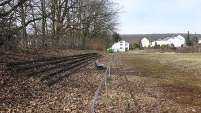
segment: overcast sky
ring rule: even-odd
[[[187,33],[188,31],[193,34],[196,32],[197,34],[201,34],[201,0],[112,0],[115,2],[119,3],[119,6],[122,7],[119,20],[120,24],[118,28],[119,29],[118,33],[123,34],[142,34],[149,33],[147,34],[158,33]]]

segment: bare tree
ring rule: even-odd
[[[93,40],[100,41],[98,45],[105,44],[105,40],[109,39],[117,24],[116,17],[118,13],[118,9],[114,9],[115,4],[107,0],[38,0],[34,1],[30,0],[5,0],[2,2],[0,2],[0,19],[2,16],[1,15],[11,15],[10,18],[12,18],[12,23],[16,25],[16,27],[21,35],[23,48],[27,48],[33,43],[29,40],[33,40],[34,47],[39,47],[41,43],[43,48],[47,46],[54,48],[84,49],[91,48],[93,44]],[[12,4],[6,9],[5,11],[5,7],[9,4]]]
[[[45,39],[46,35],[45,37],[46,29],[46,16],[45,18],[46,14],[45,2],[46,4],[45,0],[41,0],[41,4],[42,16],[42,40],[43,48],[45,48],[45,43],[46,37]]]
[[[0,18],[7,16],[19,7],[24,4],[27,0],[17,0],[19,1],[13,0],[2,0],[0,3],[0,9],[2,12],[0,12]],[[3,11],[1,10],[5,8],[6,6],[7,10],[8,11],[3,10]]]

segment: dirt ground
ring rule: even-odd
[[[115,53],[113,61],[111,65],[111,76],[107,78],[107,85],[103,86],[94,108],[94,112],[99,113],[176,113],[193,113],[193,112],[197,113],[201,112],[201,80],[199,77],[193,76],[192,72],[187,72],[153,60],[141,56],[144,54],[128,53]],[[16,74],[12,73],[4,64],[1,64],[0,79],[0,112],[44,112],[59,113],[63,112],[70,113],[82,113],[88,111],[92,102],[95,92],[98,87],[98,85],[104,76],[105,70],[97,70],[92,62],[91,64],[82,69],[78,72],[68,77],[51,87],[41,83],[37,77],[27,77],[26,75]],[[47,56],[62,56],[93,52],[95,51],[71,51],[49,50],[47,51],[4,51],[1,57],[3,62],[28,59]],[[104,52],[100,52],[104,57],[98,60],[106,66],[112,55]]]

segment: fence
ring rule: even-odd
[[[107,75],[108,76],[110,76],[110,65],[112,62],[114,57],[114,53],[110,59],[105,72],[104,75],[104,76],[100,82],[96,91],[91,105],[88,111],[88,113],[92,113],[94,109],[95,104],[98,97],[98,95],[101,90],[104,83],[106,84]]]

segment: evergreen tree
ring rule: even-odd
[[[189,30],[187,36],[186,40],[186,44],[187,46],[191,46],[192,44],[190,39]]]
[[[192,45],[194,45],[198,43],[198,38],[197,37],[193,37],[191,40]]]
[[[173,43],[171,43],[170,48],[171,49],[174,51],[176,50],[176,48]]]
[[[142,41],[141,43],[142,38],[141,37],[138,43],[139,47],[139,48],[143,48],[142,45]]]
[[[133,44],[130,44],[129,46],[129,50],[133,50],[134,48],[133,49]]]
[[[158,42],[155,42],[155,44],[153,48],[155,49],[159,49],[160,47],[161,46],[156,43]]]
[[[116,42],[121,41],[121,38],[119,34],[120,33],[114,32],[112,36],[113,37],[113,41]]]

